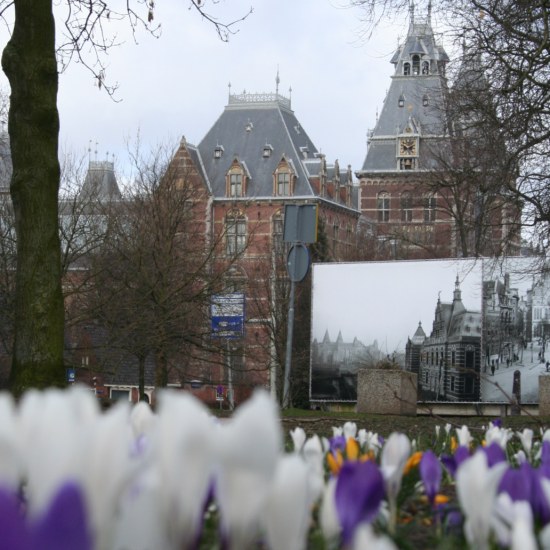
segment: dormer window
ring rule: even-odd
[[[424,107],[427,107],[429,104],[429,96],[426,94],[425,94],[422,99],[422,103]]]
[[[274,196],[282,196],[284,197],[293,195],[294,173],[291,164],[287,162],[285,158],[283,157],[274,174]]]
[[[248,174],[243,165],[236,159],[235,159],[226,175],[226,196],[233,198],[238,198],[246,195],[247,177]]]
[[[409,62],[405,62],[403,65],[403,73],[406,77],[407,76],[411,74],[411,66]]]
[[[224,150],[223,146],[219,145],[217,145],[214,150],[214,158],[217,159],[221,158],[223,156]]]
[[[241,197],[243,193],[242,194],[243,188],[243,184],[242,180],[243,178],[242,173],[230,173],[230,197]]]
[[[423,61],[422,64],[422,74],[424,75],[428,75],[429,73],[429,62],[427,61]]]
[[[265,158],[269,158],[271,155],[273,151],[273,147],[269,144],[266,143],[264,146],[262,155],[264,159]]]
[[[404,107],[404,102],[405,102],[403,94],[401,94],[398,100],[398,105],[400,108]]]
[[[290,196],[290,172],[277,172],[277,196]]]

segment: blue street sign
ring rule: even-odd
[[[75,369],[66,369],[67,382],[72,383],[74,383],[76,379],[76,373]]]
[[[211,331],[213,337],[232,339],[244,337],[245,298],[244,293],[230,293],[224,294],[213,295],[211,299]]]

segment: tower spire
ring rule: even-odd
[[[280,78],[279,75],[279,67],[277,64],[277,72],[275,81],[276,83],[276,94],[278,97],[279,91]]]
[[[414,0],[411,0],[410,3],[409,9],[410,13],[410,18],[411,24],[414,24],[414,15],[415,9]]]

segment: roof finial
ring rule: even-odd
[[[278,96],[279,85],[280,81],[279,72],[279,65],[277,65],[277,72],[275,81],[276,83],[276,95]]]
[[[231,96],[231,82],[228,82],[228,95],[230,99]]]
[[[432,2],[433,1],[429,0],[428,5],[428,23],[431,23],[431,16],[432,6]]]
[[[90,138],[89,143],[88,152],[89,162],[91,162],[91,149],[92,141]]]
[[[410,11],[411,24],[414,24],[414,13],[415,9],[414,0],[411,0],[410,3],[409,11]]]
[[[292,88],[290,85],[289,90],[289,100],[291,106],[292,94]]]
[[[97,156],[98,152],[97,149],[98,143],[96,140],[95,144],[95,148],[94,153],[96,163],[97,161]]]

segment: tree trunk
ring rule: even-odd
[[[9,80],[11,89],[9,116],[9,131],[13,170],[10,191],[14,209],[17,246],[15,341],[10,382],[14,393],[19,394],[27,388],[64,384],[63,347],[64,313],[61,285],[60,246],[58,230],[58,195],[60,172],[58,157],[59,120],[57,106],[58,73],[55,52],[55,28],[51,0],[15,0],[15,20],[12,37],[3,51],[2,67]]]

